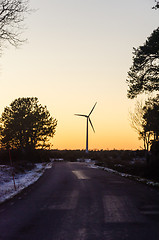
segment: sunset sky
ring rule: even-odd
[[[144,43],[147,37],[158,27],[159,19],[159,10],[151,10],[155,3],[154,0],[55,0],[30,0],[30,7],[37,10],[26,17],[24,36],[29,40],[18,49],[16,49],[10,46],[4,49],[0,65],[0,81],[1,85],[0,104],[0,115],[3,111],[4,107],[9,105],[13,100],[19,97],[38,97],[39,101],[42,105],[46,105],[51,115],[58,120],[58,124],[55,136],[53,140],[53,148],[57,149],[85,149],[86,118],[74,116],[75,113],[84,114],[88,114],[95,103],[97,104],[91,116],[91,119],[95,129],[95,133],[89,127],[89,149],[138,149],[143,146],[142,141],[139,141],[137,133],[131,128],[129,121],[129,111],[134,109],[135,100],[127,100],[127,86],[126,82],[127,74],[132,63],[132,55],[133,47],[137,47]]]

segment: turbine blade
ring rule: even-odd
[[[94,132],[95,132],[93,125],[89,117],[89,121]]]
[[[87,115],[79,114],[75,114],[74,115],[78,116],[89,117]]]
[[[89,114],[88,116],[90,116],[94,109],[97,103],[98,102],[96,102]]]

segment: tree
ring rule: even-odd
[[[150,131],[146,131],[144,127],[145,126],[144,111],[144,107],[142,103],[143,102],[137,101],[135,107],[134,112],[131,112],[129,113],[130,119],[129,118],[131,126],[138,134],[139,135],[139,139],[142,139],[144,143],[144,149],[148,151],[150,148],[151,142],[151,138],[153,134],[154,133]]]
[[[159,91],[159,28],[157,28],[146,41],[145,44],[137,48],[138,49],[134,48],[133,55],[134,53],[133,60],[133,64],[130,69],[128,73],[128,79],[126,80],[128,84],[128,98],[134,99],[132,98],[136,97],[139,94],[144,92],[147,93],[155,91]]]
[[[157,95],[157,96],[153,98],[149,98],[145,103],[145,106],[143,107],[144,115],[143,113],[143,118],[145,123],[144,126],[144,130],[147,132],[153,132],[153,140],[155,141],[159,140],[159,108],[159,95]]]
[[[36,97],[28,97],[26,98],[19,98],[15,100],[11,103],[9,107],[5,107],[4,111],[0,119],[1,127],[0,125],[1,140],[1,144],[3,148],[27,149],[43,148],[49,146],[48,140],[54,136],[57,124],[57,120],[51,117],[49,112],[46,107],[41,105]]]
[[[25,13],[27,13],[29,10],[28,4],[28,0],[0,0],[0,51],[2,51],[2,48],[5,43],[8,43],[14,46],[18,46],[20,44],[24,41],[20,37],[22,27],[22,23],[24,19]]]
[[[158,126],[159,120],[159,95],[157,95],[157,96],[153,98],[149,98],[145,103],[144,109],[144,113],[143,117],[146,123],[144,127],[145,129],[145,131],[152,131],[153,133],[153,138],[151,142],[151,146],[150,153],[151,151],[150,162],[151,166],[155,167],[154,168],[154,169],[158,169],[159,165],[159,124]],[[158,176],[158,173],[157,174]]]
[[[152,98],[148,98],[144,105],[140,102],[138,101],[136,104],[134,111],[130,113],[130,122],[132,127],[136,130],[139,135],[139,138],[144,140],[144,147],[147,151],[149,150],[152,143],[152,142],[157,141],[159,140],[159,124],[158,126],[159,118],[159,95],[155,96],[157,97]]]
[[[159,8],[159,1],[157,1],[155,0],[156,3],[154,7],[151,8],[154,9],[155,9],[155,10]]]

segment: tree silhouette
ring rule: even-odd
[[[159,95],[157,95],[157,96],[153,98],[149,98],[145,103],[145,106],[143,107],[144,115],[143,113],[143,118],[145,123],[144,126],[144,130],[147,132],[153,132],[153,140],[155,141],[159,140],[159,108]]]
[[[137,101],[135,105],[134,111],[129,113],[129,119],[131,127],[138,133],[140,141],[142,138],[144,145],[144,149],[148,151],[150,147],[151,143],[151,139],[153,135],[153,132],[150,131],[146,131],[144,126],[145,126],[146,123],[144,117],[144,106],[141,101]]]
[[[133,64],[128,73],[128,79],[126,80],[128,84],[128,98],[132,98],[131,99],[135,97],[139,94],[144,92],[147,93],[159,90],[159,28],[157,28],[146,41],[145,44],[137,48],[138,49],[134,48],[133,55]]]
[[[54,136],[57,123],[56,119],[51,117],[49,112],[46,107],[41,105],[36,97],[31,97],[33,98],[27,97],[29,98],[19,98],[13,101],[10,106],[5,108],[0,120],[1,124],[0,130],[1,136],[1,144],[3,148],[27,149],[31,150],[37,148],[43,148],[49,145],[48,140]]]
[[[148,100],[146,100],[144,106],[141,102],[137,101],[135,107],[134,112],[130,112],[130,123],[133,129],[138,133],[139,137],[139,139],[143,139],[144,143],[144,146],[145,150],[149,150],[152,143],[152,142],[157,141],[159,140],[159,124],[158,126],[159,118],[159,95],[155,96],[157,97],[152,98],[148,98]]]
[[[25,15],[29,10],[28,4],[28,0],[1,0],[0,3],[0,51],[2,51],[2,47],[6,44],[8,43],[14,46],[18,46],[25,40],[20,38],[20,35],[23,28],[22,24],[24,20]]]
[[[156,9],[155,10],[159,8],[159,1],[157,1],[155,0],[156,4],[153,8],[152,6],[152,9]]]

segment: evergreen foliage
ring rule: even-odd
[[[128,77],[127,81],[128,85],[128,98],[134,99],[132,98],[134,98],[139,94],[144,92],[147,93],[159,90],[159,28],[157,28],[146,41],[146,43],[138,48],[134,48],[133,57],[133,64],[128,73]]]
[[[55,134],[56,124],[57,126],[57,120],[51,117],[49,112],[46,107],[41,105],[36,97],[29,97],[25,98],[19,98],[14,100],[10,105],[10,106],[5,108],[0,120],[1,146],[6,149],[8,148],[23,149],[32,150],[36,148],[45,148],[51,146],[48,142],[49,138]]]

